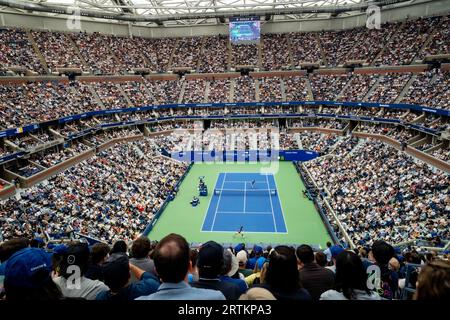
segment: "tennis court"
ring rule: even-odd
[[[238,173],[227,172],[219,174],[215,186],[201,230],[204,232],[235,232],[243,226],[244,233],[251,232],[287,233],[287,230],[280,201],[278,194],[275,180],[273,174],[265,173]]]

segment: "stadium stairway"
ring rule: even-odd
[[[310,81],[308,77],[306,79],[306,87],[308,94],[308,99],[309,101],[313,101],[314,99],[314,97]]]
[[[394,103],[399,103],[407,93],[408,93],[409,89],[414,82],[416,80],[417,76],[416,74],[413,74],[409,80],[407,82],[396,99],[395,99]]]
[[[235,87],[236,83],[235,79],[230,79],[230,85],[229,100],[230,102],[234,102]]]
[[[75,42],[70,35],[67,35],[66,37],[77,55],[82,63],[84,69],[86,70],[90,70],[90,68],[88,64],[81,54],[78,47]]]
[[[284,79],[282,78],[280,78],[280,87],[281,91],[282,101],[287,101],[286,91],[286,87],[284,81]]]
[[[372,87],[370,88],[369,89],[366,94],[363,98],[362,101],[367,101],[368,97],[370,97],[374,90],[377,89],[378,86],[380,81],[381,81],[381,77],[379,75],[376,79],[376,80]]]
[[[178,101],[177,103],[181,104],[183,101],[184,95],[186,88],[186,80],[185,82],[183,78],[182,83],[182,85],[181,86],[179,98],[178,97]]]
[[[133,104],[128,96],[120,84],[121,83],[117,83],[116,85],[119,89],[119,90],[124,97],[127,102],[128,107],[129,106],[132,106]]]
[[[255,98],[256,102],[260,102],[260,83],[258,79],[256,79],[252,80],[254,81],[255,91]]]
[[[207,103],[208,102],[208,98],[210,93],[210,81],[205,81],[205,92],[204,96],[203,103]]]
[[[99,96],[95,89],[88,83],[85,83],[85,84],[88,88],[98,105],[102,108],[100,109],[105,109],[105,106]]]
[[[288,50],[289,60],[289,65],[291,68],[295,68],[294,61],[292,50],[292,45],[291,40],[289,36],[286,37],[287,41]]]
[[[26,32],[28,39],[30,42],[33,48],[35,53],[45,70],[48,75],[50,72],[49,68],[46,61],[44,57],[40,51],[37,44],[32,36],[31,32],[28,28],[26,31]]]

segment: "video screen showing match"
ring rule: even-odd
[[[229,28],[230,40],[232,44],[240,45],[241,44],[255,44],[259,43],[260,39],[261,28],[260,23],[259,17],[246,17],[244,18],[230,18]]]

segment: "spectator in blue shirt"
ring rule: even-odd
[[[256,261],[262,256],[263,252],[263,251],[262,247],[256,245],[254,246],[249,259],[248,259],[246,268],[251,270],[255,270],[254,269],[256,265]]]
[[[235,284],[239,287],[240,293],[243,294],[247,291],[248,287],[245,281],[239,278],[238,273],[239,265],[236,257],[228,250],[224,250],[224,258],[223,271],[221,276],[219,277],[221,281],[228,282]]]
[[[99,293],[96,298],[98,300],[124,301],[136,299],[138,297],[150,294],[156,292],[160,284],[159,280],[154,275],[139,268],[129,263],[129,260],[126,254],[122,253],[115,253],[110,256],[106,262],[102,265],[104,280],[104,282],[111,290]],[[131,271],[139,281],[135,283],[130,283]]]
[[[186,239],[177,234],[169,234],[160,241],[155,249],[154,256],[155,269],[162,282],[156,293],[141,297],[135,300],[225,300],[224,296],[219,290],[214,290],[191,287],[188,283],[188,274],[192,269],[192,265],[190,257],[190,249]]]

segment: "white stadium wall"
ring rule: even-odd
[[[117,22],[109,21],[94,21],[83,18],[80,25],[81,29],[70,29],[66,19],[61,17],[51,17],[42,15],[38,15],[18,13],[0,13],[0,26],[19,27],[34,29],[42,29],[54,31],[62,31],[71,32],[84,31],[89,33],[98,32],[105,34],[111,34],[119,36],[126,36],[133,35],[151,38],[196,36],[226,34],[228,33],[228,25],[209,25],[166,27],[148,27]],[[262,27],[262,33],[275,33],[319,31],[324,30],[336,30],[347,29],[365,25],[366,21],[366,16],[364,12],[360,14],[348,17],[302,21],[268,22],[263,22]],[[450,0],[437,0],[420,3],[411,4],[406,7],[388,8],[384,8],[382,12],[382,22],[403,20],[409,18],[414,18],[433,15],[444,14],[450,12]]]

